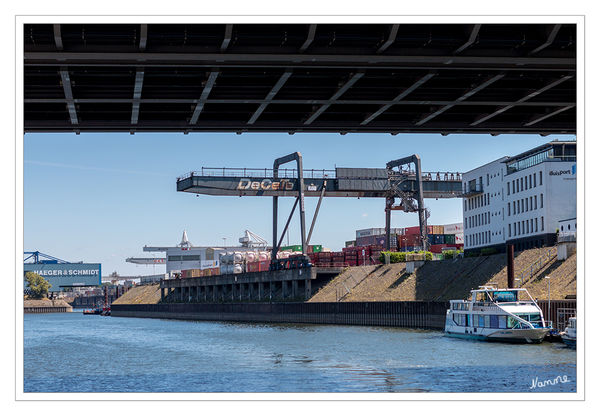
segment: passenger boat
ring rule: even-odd
[[[535,301],[524,288],[499,289],[491,286],[482,286],[471,292],[470,300],[451,300],[446,316],[445,333],[449,336],[490,341],[526,343],[540,343],[551,328],[551,324],[544,320],[543,313]]]
[[[563,342],[569,347],[576,348],[576,317],[570,317],[568,322],[568,326],[566,327],[565,331],[561,333],[561,337]]]

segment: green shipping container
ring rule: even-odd
[[[289,246],[282,246],[280,249],[280,251],[296,251],[301,252],[302,250],[302,246],[300,245],[291,245]]]
[[[455,238],[456,236],[452,234],[448,234],[444,235],[444,243],[447,244],[455,244]]]
[[[288,246],[282,246],[279,251],[290,251],[301,252],[302,250],[302,246],[300,245],[292,245]],[[322,245],[310,245],[307,251],[307,252],[311,252],[315,253],[323,251],[322,250]]]

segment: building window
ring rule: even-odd
[[[516,223],[513,223],[513,235],[515,236],[517,235],[516,230]]]
[[[529,201],[530,210],[533,210],[533,196],[530,196]]]
[[[534,198],[534,204],[535,208],[533,209],[537,210],[537,195],[535,195]]]
[[[516,203],[517,202],[513,201],[513,215],[516,215],[517,211],[516,210]]]
[[[486,175],[487,179],[487,186],[489,186],[489,174]]]
[[[525,176],[524,179],[524,190],[527,190],[528,188],[527,176]]]
[[[542,215],[541,220],[541,231],[544,231],[544,218]]]
[[[513,180],[512,183],[512,191],[514,195],[515,192],[515,180]]]
[[[539,183],[541,187],[543,183],[542,180],[542,171],[540,171],[539,174]]]
[[[540,194],[540,208],[543,208],[543,194]]]
[[[530,173],[529,178],[529,188],[532,188],[532,176]]]
[[[522,192],[524,188],[523,187],[523,177],[521,177],[520,180],[520,186],[519,188]]]
[[[535,231],[537,234],[538,230],[538,219],[536,216],[535,221]]]
[[[526,233],[529,234],[529,220],[526,220]]]
[[[525,211],[527,212],[529,211],[529,207],[528,200],[529,199],[525,198]]]
[[[507,182],[507,195],[510,195],[510,184],[511,183]]]
[[[531,175],[533,176],[533,187],[535,188],[537,186],[536,183],[536,176],[535,174]]]
[[[517,228],[517,235],[521,235],[521,223],[519,222],[517,222],[518,227]]]

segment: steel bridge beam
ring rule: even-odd
[[[381,55],[331,55],[321,54],[317,55],[295,54],[257,54],[237,53],[225,54],[179,53],[117,52],[113,53],[101,52],[24,52],[24,66],[66,66],[70,65],[93,66],[134,66],[144,61],[144,66],[219,66],[229,64],[240,66],[249,65],[263,67],[281,65],[289,67],[318,66],[326,65],[332,67],[356,69],[360,67],[381,68],[397,65],[419,66],[429,68],[451,68],[465,66],[465,69],[480,69],[494,70],[496,65],[505,69],[512,68],[523,72],[529,68],[538,70],[549,69],[576,72],[576,62],[575,58],[554,58],[495,56],[453,56]],[[483,67],[468,68],[471,65],[483,65]]]
[[[544,43],[530,52],[529,51],[529,55],[533,55],[551,45],[554,41],[562,25],[561,24],[557,24],[553,26],[552,30],[551,30],[547,39]]]
[[[391,27],[390,32],[388,38],[381,46],[376,52],[378,54],[382,53],[392,45],[395,42],[400,24],[393,24]]]
[[[481,84],[465,93],[454,102],[443,107],[422,119],[415,124],[418,126],[422,125],[427,122],[444,112],[453,107],[458,103],[465,100],[480,91],[484,89],[495,82],[504,77],[504,74],[499,74],[493,77],[492,77]]]
[[[213,87],[216,81],[217,76],[219,75],[219,71],[212,71],[209,76],[205,84],[199,100],[198,100],[190,121],[190,125],[196,124],[200,114]]]
[[[527,127],[534,125],[539,122],[558,114],[575,107],[575,105],[568,105],[570,106],[566,106],[548,114],[534,118],[530,121],[527,123],[523,125]]]
[[[248,124],[254,124],[255,122],[260,116],[266,108],[272,101],[275,96],[284,85],[289,78],[292,74],[292,71],[285,71],[281,76],[275,85],[267,95],[264,102],[262,103],[252,116],[248,122]]]
[[[303,44],[299,49],[299,52],[302,53],[307,50],[307,48],[311,45],[314,40],[316,32],[317,26],[317,24],[311,24],[309,27],[307,38]]]
[[[135,126],[138,122],[140,103],[144,77],[144,70],[139,68],[136,73],[134,88],[133,100],[132,105],[131,124]]]
[[[468,101],[466,100],[459,102],[455,100],[398,100],[398,97],[408,95],[403,92],[402,94],[392,100],[348,99],[337,100],[323,99],[246,99],[242,98],[232,99],[208,99],[204,100],[204,104],[313,104],[322,105],[326,104],[353,105],[379,105],[386,106],[384,111],[395,105],[421,105],[425,104],[442,106],[452,104],[456,106],[498,106],[513,105],[523,107],[538,107],[542,106],[551,107],[556,107],[575,106],[575,102],[556,101],[554,102],[526,102],[500,101]],[[171,103],[178,104],[194,104],[198,103],[198,99],[146,98],[141,98],[138,102],[143,103],[167,104]],[[73,103],[133,103],[134,98],[74,98]],[[67,103],[66,98],[25,98],[24,103]],[[360,124],[368,124],[371,120],[367,122],[364,121]],[[380,115],[379,110],[375,114]]]
[[[563,77],[527,95],[514,103],[503,107],[492,113],[482,117],[470,124],[470,126],[475,126],[488,120],[514,107],[519,103],[529,100],[542,93],[574,77],[572,75],[563,76]]]
[[[61,79],[66,101],[71,123],[73,125],[79,124],[76,110],[73,98],[71,83],[69,73],[67,69],[61,69],[60,72]]]
[[[480,30],[482,25],[480,24],[475,24],[473,27],[468,40],[462,45],[453,52],[457,54],[461,52],[471,46],[475,41]]]
[[[334,102],[353,86],[358,80],[364,76],[364,72],[360,72],[353,75],[330,99],[330,101]],[[330,107],[331,104],[323,104],[320,108],[311,115],[304,123],[305,125],[309,125],[321,115],[326,109]]]
[[[382,114],[395,104],[400,104],[403,98],[407,96],[418,88],[431,78],[435,76],[435,73],[431,73],[424,76],[418,80],[413,84],[397,96],[388,104],[383,105],[382,107],[361,122],[361,125],[365,125],[369,123],[380,115]],[[422,103],[420,100],[414,103]]]

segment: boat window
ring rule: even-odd
[[[478,326],[481,327],[485,327],[485,316],[483,315],[479,315],[478,318]]]
[[[506,316],[498,316],[498,326],[500,329],[504,329],[507,328],[507,323]]]
[[[465,321],[466,315],[462,314],[460,314],[460,324],[461,326],[465,326]]]
[[[490,328],[490,315],[485,315],[484,320],[484,325],[486,328]]]
[[[514,291],[495,291],[497,292],[493,292],[493,297],[494,301],[499,302],[515,302],[517,299],[516,292]]]
[[[521,326],[519,321],[515,318],[511,316],[508,316],[507,319],[507,326],[508,328],[519,329]]]
[[[466,315],[466,326],[471,326],[471,324],[472,320],[471,315]]]

